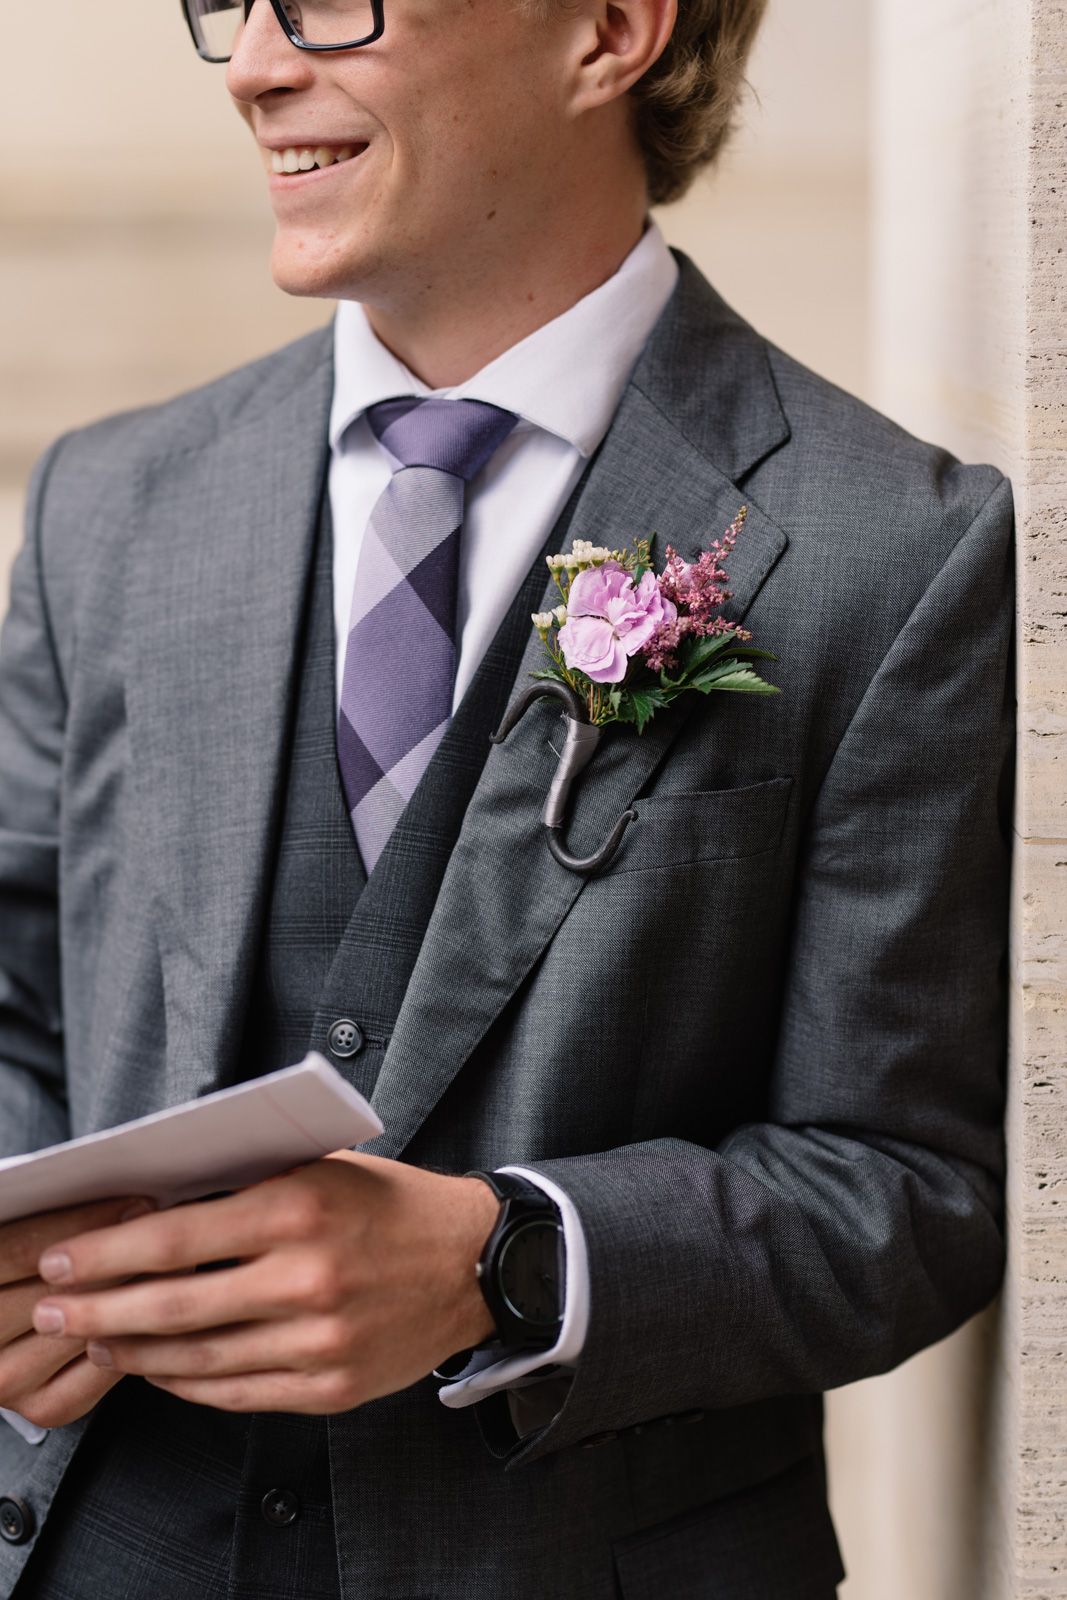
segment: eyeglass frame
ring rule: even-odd
[[[375,27],[371,33],[358,40],[326,44],[308,42],[299,35],[284,9],[284,0],[269,0],[278,21],[290,43],[299,49],[316,52],[331,52],[354,49],[374,42],[381,37],[384,31],[384,0],[369,0]],[[207,55],[200,47],[190,8],[191,0],[181,0],[183,13],[198,55],[201,59],[213,64],[226,64],[233,56],[219,57]],[[244,0],[244,16],[246,23],[255,0]]]

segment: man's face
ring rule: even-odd
[[[595,37],[592,25],[564,12],[545,23],[513,0],[385,0],[385,33],[376,43],[347,52],[317,54],[298,50],[287,40],[266,0],[257,1],[240,36],[228,72],[228,88],[264,151],[278,230],[272,266],[279,285],[293,294],[356,298],[397,310],[419,296],[447,295],[461,274],[468,291],[529,233],[572,153],[575,130],[571,65]],[[318,149],[329,164],[292,174],[272,170],[302,157],[305,167]]]

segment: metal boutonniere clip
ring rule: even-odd
[[[533,703],[549,696],[563,701],[567,735],[541,817],[551,854],[562,866],[583,877],[609,864],[636,812],[626,811],[600,849],[587,859],[571,856],[562,840],[565,815],[572,784],[594,755],[604,727],[614,723],[631,724],[639,735],[655,713],[688,692],[728,691],[768,695],[780,692],[748,665],[754,658],[775,659],[770,653],[751,646],[751,633],[721,617],[721,608],[730,597],[725,561],[735,546],[748,512],[744,506],[727,532],[693,563],[687,563],[668,545],[664,570],[657,576],[652,565],[652,539],[636,540],[633,551],[608,550],[577,539],[571,552],[547,558],[563,602],[552,611],[532,615],[545,649],[548,667],[530,674],[537,681],[510,707],[492,742],[501,744]]]

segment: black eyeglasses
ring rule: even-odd
[[[377,40],[384,31],[383,0],[269,0],[281,27],[293,45],[303,50],[330,51],[353,49]],[[210,62],[222,63],[230,61],[238,34],[249,14],[255,0],[182,0],[183,10],[199,56]]]

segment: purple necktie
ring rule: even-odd
[[[338,724],[338,757],[349,813],[366,870],[369,875],[443,735],[451,717],[457,649],[456,624],[460,541],[466,486],[515,426],[517,415],[480,401],[405,398],[383,402],[367,409],[368,423],[393,467],[393,476],[370,515],[359,557],[347,641]]]

